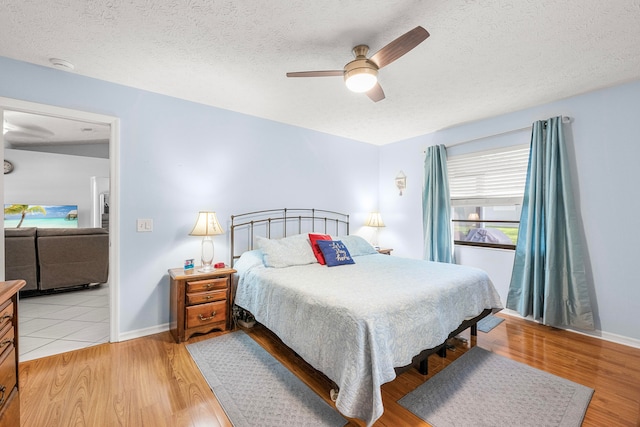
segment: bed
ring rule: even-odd
[[[323,373],[340,387],[335,406],[345,416],[363,419],[369,426],[383,414],[380,386],[396,378],[396,369],[413,363],[417,354],[425,360],[430,352],[442,348],[447,339],[491,312],[503,309],[500,299],[486,273],[481,270],[462,266],[408,259],[380,254],[361,237],[349,235],[349,216],[329,211],[285,209],[255,212],[233,216],[231,230],[233,267],[238,271],[235,278],[235,304],[251,312],[256,320],[272,331],[288,346],[312,366]],[[311,247],[308,233],[328,235],[333,242],[339,239],[353,263],[328,267],[319,263]]]

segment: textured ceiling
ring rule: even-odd
[[[0,5],[0,55],[50,67],[49,58],[62,58],[75,64],[75,73],[375,144],[384,144],[435,131],[446,127],[528,107],[640,78],[640,0],[501,0],[416,0],[316,1],[268,0],[255,1],[175,0],[170,3],[151,0],[1,0]],[[375,104],[364,95],[348,92],[340,77],[286,79],[286,71],[340,69],[352,59],[351,48],[358,44],[369,44],[372,53],[419,24],[430,31],[431,37],[400,59],[381,70],[379,79],[387,98]]]

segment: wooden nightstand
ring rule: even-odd
[[[230,293],[231,281],[231,275],[237,271],[229,268],[216,269],[210,272],[198,272],[198,267],[186,274],[182,268],[169,269],[170,285],[170,330],[177,343],[188,340],[195,333],[207,333],[216,329],[227,330],[231,327],[231,297]]]
[[[393,250],[394,249],[388,248],[379,248],[381,249],[377,249],[378,253],[386,255],[390,255]]]

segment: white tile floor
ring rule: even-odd
[[[19,358],[20,362],[39,358],[91,346],[109,341],[109,295],[108,284],[102,284],[96,287],[74,291],[19,299]]]

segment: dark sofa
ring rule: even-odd
[[[34,290],[38,288],[38,283],[36,245],[36,228],[25,228],[21,229],[5,229],[5,280],[25,279],[26,284],[21,291]]]
[[[23,291],[41,292],[97,283],[104,283],[108,281],[109,251],[109,236],[107,230],[100,228],[27,228],[23,229],[5,229],[5,280],[24,279],[27,283]]]

